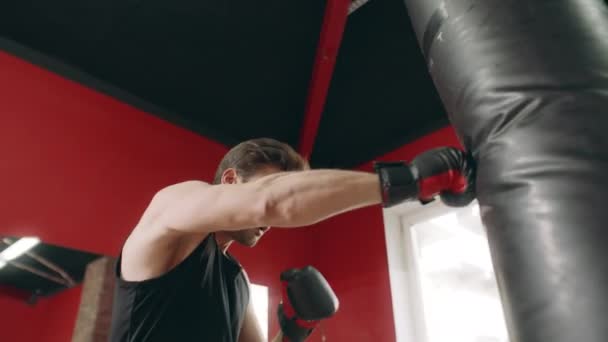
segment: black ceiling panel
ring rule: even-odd
[[[402,0],[372,0],[349,17],[321,124],[312,159],[314,165],[325,167],[353,167],[399,147],[448,123],[447,117],[428,73]]]
[[[296,144],[303,115],[305,101],[324,9],[324,0],[273,0],[261,2],[242,0],[157,0],[137,1],[97,0],[87,1],[65,0],[26,0],[5,2],[0,7],[0,35],[68,64],[171,113],[170,119],[220,133],[227,144],[254,136],[270,136]]]

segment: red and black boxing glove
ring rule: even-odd
[[[383,206],[387,208],[409,200],[418,200],[424,204],[431,202],[438,194],[444,203],[450,206],[460,207],[470,204],[475,198],[475,167],[474,162],[470,155],[461,150],[451,147],[444,147],[431,150],[419,155],[409,164],[401,161],[397,162],[377,162],[374,166],[380,178],[383,201]]]
[[[337,312],[339,305],[338,299],[329,284],[320,272],[311,266],[300,269],[292,269],[285,271],[281,274],[282,290],[282,301],[278,308],[278,320],[283,336],[283,342],[302,342],[309,336],[318,324],[320,320],[328,318],[332,316]]]

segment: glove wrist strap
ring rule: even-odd
[[[279,325],[283,334],[283,342],[301,342],[305,341],[307,337],[311,334],[317,323],[318,322],[313,322],[303,321],[294,317],[288,317],[285,313],[284,309],[283,304],[279,304],[278,317]]]
[[[389,208],[409,200],[417,200],[418,194],[418,188],[416,170],[412,168],[404,162],[400,161],[398,162],[374,162],[374,168],[379,177],[382,197],[382,204],[384,208]]]

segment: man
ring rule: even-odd
[[[155,195],[125,243],[117,264],[117,281],[111,338],[113,342],[134,341],[193,341],[262,342],[261,333],[249,300],[248,281],[240,265],[227,251],[232,242],[253,247],[271,226],[284,228],[308,226],[335,215],[366,206],[379,205],[387,207],[409,200],[428,201],[440,193],[445,201],[457,205],[472,201],[472,168],[463,151],[447,148],[427,152],[408,165],[404,163],[378,164],[375,173],[341,170],[310,170],[306,161],[285,143],[263,138],[243,142],[229,151],[221,162],[212,185],[199,181],[189,181],[165,187]],[[294,339],[302,331],[292,331],[293,325],[281,324],[281,331],[274,341]],[[294,329],[313,329],[304,323]]]

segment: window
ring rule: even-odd
[[[251,284],[251,302],[254,307],[254,310],[263,332],[264,340],[268,340],[268,328],[269,324],[268,319],[268,305],[269,301],[268,294],[268,287],[260,285]]]
[[[455,210],[437,217],[410,226],[422,297],[428,342],[508,342],[502,309],[485,232],[478,215],[478,205],[462,210]]]
[[[479,215],[479,210],[476,203],[466,208],[456,209],[446,207],[439,204],[422,207],[413,205],[400,211],[385,213],[385,220],[392,291],[394,296],[393,303],[398,341],[435,342],[508,342],[508,336],[487,240]],[[394,229],[399,231],[399,237]]]

